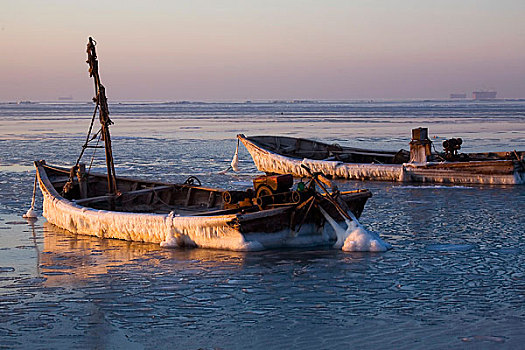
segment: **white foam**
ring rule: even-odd
[[[320,207],[321,212],[333,228],[337,236],[337,240],[333,247],[337,249],[342,249],[343,251],[360,252],[383,252],[392,248],[391,245],[383,241],[376,233],[366,230],[350,211],[349,214],[352,218],[352,220],[344,219],[347,226],[346,230],[340,225],[324,210]]]

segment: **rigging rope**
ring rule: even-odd
[[[95,107],[91,121],[86,138],[85,142],[82,147],[80,154],[72,170],[77,169],[81,159],[90,141],[92,141],[100,131],[100,129],[90,140],[90,136],[93,128],[94,122],[99,105],[97,98]],[[70,171],[70,175],[68,181],[64,186],[61,193],[62,197],[70,189],[71,189],[73,185],[74,171]],[[98,146],[98,140],[97,143]],[[95,150],[96,152],[96,147]],[[94,153],[93,156],[94,158]],[[91,169],[91,164],[90,167]]]
[[[102,134],[100,133],[101,129],[94,135],[95,138],[98,133],[98,139],[93,151],[89,166],[88,170],[86,174],[87,177],[90,173],[90,169],[91,170],[95,155],[96,151],[97,148]]]
[[[84,145],[82,146],[82,150],[79,156],[75,165],[77,167],[84,153],[86,148],[88,147],[88,143],[96,137],[96,133],[90,140],[90,136],[93,128],[94,122],[99,105],[98,100],[97,98],[97,100],[91,122],[88,131]]]

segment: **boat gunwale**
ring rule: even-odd
[[[346,152],[351,152],[359,154],[377,154],[383,156],[394,156],[399,152],[381,150],[369,149],[358,148],[346,146],[342,146],[338,144],[330,144],[320,141],[303,138],[299,138],[288,136],[257,135],[255,136],[246,136],[243,134],[238,134],[237,136],[241,141],[246,140],[258,147],[264,149],[262,144],[258,141],[254,140],[254,138],[270,137],[284,139],[295,140],[309,142],[321,145],[328,148],[333,147],[337,147],[341,148],[343,154],[346,150]],[[291,158],[296,159],[300,159],[272,151],[266,150],[282,156]]]
[[[217,192],[221,192],[221,190],[216,188],[203,186],[197,186],[186,184],[181,184],[164,182],[139,178],[123,175],[117,176],[117,180],[121,180],[132,181],[150,184],[157,185],[169,186],[188,187],[197,188],[209,191]],[[70,168],[65,167],[61,166],[49,165],[45,163],[41,165],[45,168],[48,168],[55,171],[61,172],[67,175],[71,174],[70,173]],[[102,173],[96,172],[90,172],[88,176],[93,176],[99,178],[105,179],[107,175]],[[38,162],[43,162],[41,161],[35,161]]]

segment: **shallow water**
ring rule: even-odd
[[[247,253],[194,249],[182,250],[162,249],[157,245],[75,236],[46,223],[42,217],[32,225],[20,217],[30,205],[34,172],[30,162],[36,158],[63,164],[75,162],[91,115],[91,105],[65,104],[0,105],[0,317],[0,348],[165,348],[166,344],[185,349],[212,348],[236,349],[253,348],[393,348],[397,349],[432,348],[520,348],[525,340],[525,187],[404,185],[395,183],[339,182],[341,188],[369,188],[374,194],[365,208],[360,222],[368,229],[379,233],[394,248],[386,253],[349,253],[336,250],[279,250]],[[525,101],[468,102],[412,101],[396,102],[388,101],[375,103],[161,104],[119,104],[109,105],[115,124],[112,128],[118,173],[180,182],[190,175],[196,175],[207,185],[233,188],[250,185],[250,176],[258,174],[244,148],[239,151],[241,174],[217,175],[228,166],[235,149],[235,134],[284,134],[309,137],[356,146],[383,149],[408,148],[411,127],[428,126],[438,149],[443,137],[463,137],[465,150],[525,150]],[[101,154],[95,160],[100,167]]]

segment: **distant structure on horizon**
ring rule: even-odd
[[[451,99],[465,99],[467,96],[467,94],[465,93],[451,93],[450,96]]]
[[[473,95],[474,100],[488,100],[495,99],[496,97],[497,92],[495,91],[475,91],[472,93]]]

